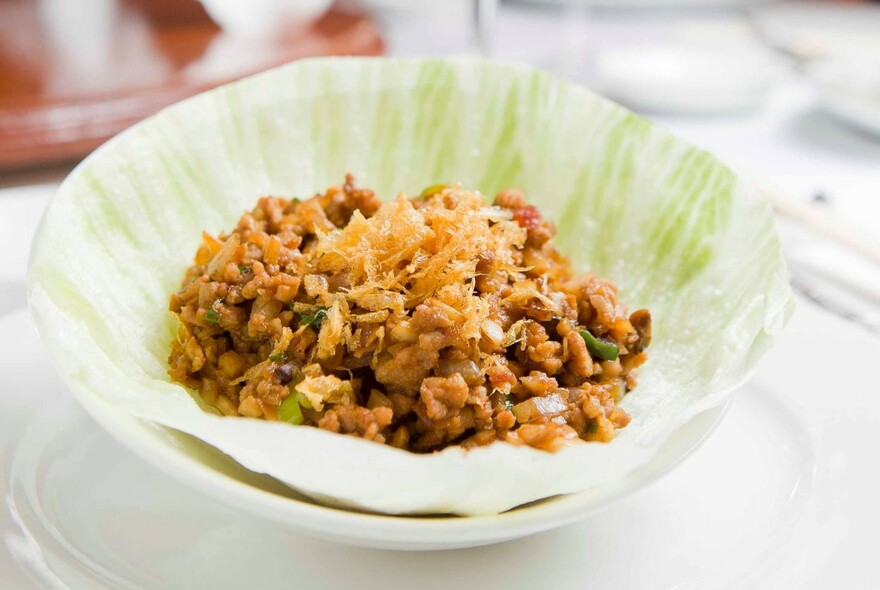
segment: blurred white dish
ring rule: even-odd
[[[811,77],[816,85],[820,102],[827,111],[845,123],[870,133],[880,138],[880,58],[874,55],[854,55],[849,55],[824,59],[812,65],[808,70]]]
[[[712,9],[728,7],[738,8],[774,2],[776,0],[590,0],[590,6],[602,8],[616,9],[639,8],[682,9]],[[571,4],[573,0],[519,0],[524,3],[545,4]]]
[[[226,32],[234,35],[255,37],[276,34],[291,23],[307,23],[319,17],[329,8],[333,0],[251,0],[244,2],[237,0],[200,0],[210,17]]]
[[[666,46],[650,46],[608,51],[598,54],[596,62],[596,75],[599,90],[638,111],[672,114],[717,114],[751,110],[760,107],[767,98],[782,73],[782,67],[775,58],[762,51],[739,47],[712,48],[670,45]]]
[[[816,2],[797,1],[781,3],[754,11],[752,21],[764,37],[774,46],[800,59],[814,59],[851,51],[874,52],[880,51],[880,6],[868,3]]]

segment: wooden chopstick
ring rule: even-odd
[[[763,194],[768,198],[777,214],[795,221],[847,249],[880,266],[880,244],[867,238],[860,230],[848,224],[835,219],[820,210],[815,206],[794,201],[772,191],[762,190]]]

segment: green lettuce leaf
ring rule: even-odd
[[[338,58],[300,61],[189,99],[133,127],[95,152],[66,179],[47,212],[32,249],[29,290],[36,323],[66,382],[79,398],[193,434],[228,454],[250,469],[270,474],[314,498],[391,513],[446,512],[462,514],[493,514],[532,500],[607,483],[649,460],[671,432],[702,411],[719,404],[748,377],[789,316],[793,304],[769,206],[756,190],[711,156],[587,90],[526,67],[473,60],[406,60]],[[560,227],[559,246],[580,266],[615,280],[629,309],[651,308],[655,338],[638,387],[623,403],[634,419],[612,444],[585,444],[552,454],[499,443],[465,453],[456,448],[423,457],[311,428],[218,416],[184,388],[168,381],[166,360],[177,325],[165,308],[200,241],[200,232],[225,230],[263,194],[307,196],[339,182],[346,171],[386,199],[439,182],[459,182],[488,194],[516,185]]]

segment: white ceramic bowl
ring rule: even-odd
[[[768,97],[782,71],[777,61],[764,52],[739,48],[711,48],[668,45],[670,46],[649,46],[607,51],[598,55],[596,65],[597,83],[601,91],[638,111],[669,114],[716,114],[748,111],[760,107]]]
[[[291,26],[303,26],[315,20],[329,8],[332,0],[251,0],[245,3],[238,0],[200,0],[211,18],[227,33],[257,39],[263,36],[277,34],[285,31]]]
[[[400,550],[433,550],[472,547],[512,540],[574,522],[653,482],[687,457],[703,443],[720,421],[729,403],[703,412],[670,436],[653,460],[613,484],[575,494],[554,497],[532,503],[498,515],[470,517],[444,516],[394,516],[356,512],[319,505],[271,478],[248,471],[212,447],[192,437],[103,408],[90,398],[78,396],[79,401],[98,423],[120,442],[140,457],[183,483],[233,507],[289,528],[292,532],[324,540],[365,547]]]
[[[687,454],[710,430],[719,413],[694,417],[719,403],[747,377],[790,313],[790,293],[767,202],[710,156],[685,145],[620,108],[577,88],[522,67],[473,61],[337,60],[299,62],[186,101],[116,138],[83,163],[62,186],[35,239],[28,279],[35,321],[64,379],[88,411],[124,444],[150,462],[242,511],[249,511],[307,535],[368,546],[419,549],[474,546],[516,538],[570,522],[650,482]],[[574,256],[587,257],[594,248],[597,260],[627,262],[618,284],[655,305],[658,317],[675,318],[688,306],[705,305],[699,322],[661,322],[662,345],[645,370],[641,397],[632,397],[634,423],[611,445],[580,447],[603,455],[603,462],[579,452],[554,455],[502,446],[462,454],[417,458],[315,429],[293,429],[240,420],[224,420],[200,411],[187,391],[166,382],[167,339],[175,329],[172,321],[160,322],[176,273],[200,228],[224,226],[246,206],[248,194],[300,194],[341,169],[361,170],[382,195],[429,178],[457,178],[495,192],[502,182],[560,198],[544,199],[548,214],[565,221]],[[584,493],[545,499],[496,516],[466,518],[381,516],[314,505],[272,478],[245,471],[216,447],[256,472],[269,473],[312,496],[389,513],[491,514],[526,502],[578,489]],[[594,231],[602,220],[592,209],[614,214],[628,203],[638,215],[617,215],[606,227],[643,233],[643,239],[615,241],[615,233]],[[299,150],[304,127],[328,146]],[[135,417],[192,433],[214,446],[138,421]],[[747,273],[740,273],[743,241],[754,244]],[[386,132],[388,120],[407,120],[405,137]],[[169,169],[164,153],[187,145],[189,152],[176,152],[179,167]],[[454,120],[461,139],[445,127],[412,123]],[[645,214],[651,207],[668,208],[674,196],[677,204],[665,215]],[[274,461],[278,448],[314,450],[285,456]],[[715,226],[719,203],[731,211]],[[671,235],[668,228],[684,226],[693,231]],[[593,190],[582,179],[604,179]],[[93,313],[90,301],[100,302],[101,313]],[[657,387],[648,389],[654,366]],[[661,298],[646,288],[664,288]]]

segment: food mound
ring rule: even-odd
[[[437,451],[451,445],[474,447],[500,440],[551,451],[582,441],[608,441],[631,420],[617,404],[636,385],[633,370],[645,361],[652,323],[647,309],[627,315],[611,282],[592,275],[577,276],[551,242],[556,230],[518,190],[503,190],[489,207],[480,194],[445,185],[432,186],[415,198],[381,202],[372,191],[356,187],[350,174],[345,183],[307,200],[263,197],[252,211],[244,214],[233,231],[214,238],[206,233],[179,292],[171,296],[170,309],[180,320],[169,361],[171,378],[194,389],[223,414],[309,425],[417,452]]]

